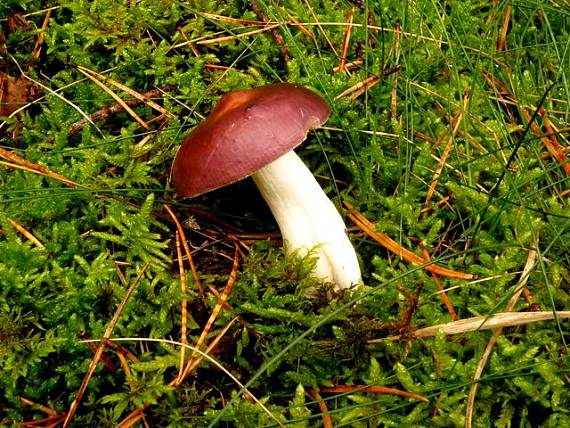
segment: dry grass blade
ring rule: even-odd
[[[177,231],[175,235],[176,237],[176,246],[180,277],[181,291],[183,294],[187,294],[187,286],[186,275],[183,263],[179,232]],[[181,304],[181,343],[186,346],[187,343],[187,300],[182,297]],[[183,373],[185,360],[185,351],[186,347],[182,345],[180,353],[180,362],[178,378],[181,378]]]
[[[0,158],[4,159],[8,162],[0,161],[0,164],[10,167],[20,169],[54,179],[70,187],[82,187],[77,183],[57,173],[51,171],[45,167],[31,162],[6,149],[0,148]]]
[[[205,293],[193,259],[192,254],[190,250],[184,230],[171,208],[167,205],[163,203],[163,206],[169,214],[173,220],[176,226],[181,239],[184,250],[186,255],[195,281],[198,287],[201,296],[204,301],[205,299]]]
[[[139,125],[145,129],[150,131],[150,128],[146,122],[131,108],[116,94],[109,88],[96,78],[92,76],[90,72],[85,71],[84,67],[79,66],[78,70],[108,94],[119,103],[124,110],[128,112],[131,116]]]
[[[107,327],[104,333],[101,341],[85,375],[76,396],[71,405],[63,424],[64,428],[69,427],[83,395],[100,359],[105,347],[105,339],[109,339],[114,328],[129,298],[148,267],[150,263],[146,262],[143,266],[127,290],[114,315],[111,321]]]
[[[345,90],[333,98],[337,100],[350,95],[349,99],[352,101],[362,94],[363,92],[377,84],[380,80],[378,76],[371,76]]]
[[[402,247],[384,233],[374,231],[375,226],[360,213],[355,210],[352,205],[345,201],[344,204],[350,211],[347,216],[371,238],[390,251],[407,262],[411,262],[417,265],[422,265],[428,263],[427,260]],[[454,271],[435,264],[425,265],[425,269],[444,277],[467,280],[476,279],[476,275]]]
[[[110,106],[104,108],[91,114],[85,118],[72,124],[68,129],[68,134],[73,135],[80,131],[88,124],[92,124],[96,121],[105,119],[123,110],[123,104],[118,102]],[[173,86],[169,86],[162,89],[157,89],[141,94],[146,99],[148,99],[160,96],[166,92],[171,92],[176,88]],[[138,99],[132,99],[128,100],[123,100],[123,103],[131,107],[134,107],[144,103],[143,101]]]
[[[244,25],[252,25],[263,26],[269,23],[275,23],[271,22],[266,21],[266,22],[254,20],[250,20],[234,18],[226,16],[215,14],[204,12],[206,13],[202,13],[202,16],[208,19],[217,21],[230,23]]]
[[[394,121],[397,117],[397,99],[398,77],[398,73],[394,73],[394,77],[392,82],[391,101],[391,116]],[[400,55],[400,34],[401,28],[399,22],[396,23],[394,38],[394,55],[398,61]]]
[[[507,327],[513,327],[538,322],[552,320],[556,318],[563,319],[570,318],[570,311],[557,311],[555,315],[552,311],[536,311],[532,312],[504,312],[488,316],[479,316],[424,328],[411,332],[411,336],[416,338],[425,337],[433,337],[440,331],[447,335],[461,334],[474,331],[500,329]],[[401,336],[389,336],[386,339],[393,340],[398,340],[402,338]],[[385,339],[377,339],[373,339],[368,343],[378,343]]]
[[[373,386],[365,385],[338,385],[340,386],[326,387],[319,387],[319,391],[323,393],[338,393],[342,394],[351,393],[371,393],[393,395],[409,398],[425,402],[429,402],[429,399],[421,395],[405,391],[390,387],[371,385]]]
[[[473,382],[469,392],[466,406],[465,423],[465,428],[471,428],[474,408],[474,404],[478,386],[478,382],[494,347],[498,338],[502,333],[503,326],[499,326],[494,329],[491,337],[478,364],[473,378]],[[534,240],[533,248],[529,250],[526,262],[515,291],[509,300],[505,308],[506,312],[513,310],[522,292],[525,287],[531,272],[536,264],[537,252],[534,248],[538,247],[539,239],[538,234]],[[554,315],[551,311],[546,314]]]
[[[205,46],[217,44],[225,42],[237,40],[254,35],[261,34],[266,32],[271,31],[279,26],[281,24],[269,24],[263,28],[242,33],[236,35],[217,37],[218,38],[200,40],[193,42],[186,42],[189,43],[194,43],[198,45],[203,45]]]
[[[30,232],[26,229],[20,224],[16,221],[6,216],[6,220],[21,234],[39,248],[44,249],[45,249],[44,245]]]

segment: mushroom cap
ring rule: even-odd
[[[279,83],[252,89],[232,92],[225,95],[207,118],[185,138],[177,153],[172,167],[171,176],[178,197],[193,197],[238,181],[249,176],[294,148],[304,141],[309,130],[320,126],[326,122],[330,113],[329,105],[319,96],[310,90],[293,84]]]

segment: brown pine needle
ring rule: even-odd
[[[500,38],[497,46],[497,50],[500,51],[504,51],[506,48],[506,42],[510,19],[512,6],[511,1],[509,1],[506,8],[502,26],[501,38]]]
[[[447,159],[452,147],[452,144],[456,135],[462,120],[467,110],[467,104],[469,99],[470,91],[466,90],[463,96],[463,104],[461,109],[452,122],[453,127],[452,132],[448,139],[438,165],[434,174],[434,177],[426,195],[425,206],[428,206],[434,193],[446,163]]]
[[[237,275],[239,264],[239,248],[236,246],[232,270],[229,276],[227,283],[216,304],[202,332],[195,345],[195,349],[200,349],[205,341],[212,328],[217,317],[222,309],[230,294]],[[197,352],[193,351],[185,368],[182,377],[177,378],[174,385],[178,386],[188,374],[194,363],[193,359],[196,357]]]
[[[6,220],[21,234],[39,248],[41,249],[45,249],[44,245],[30,232],[26,229],[19,223],[11,218],[6,216]]]
[[[434,282],[445,305],[453,320],[453,321],[457,321],[459,319],[454,309],[452,304],[445,291],[436,273],[431,273]],[[424,246],[420,241],[420,246],[427,262],[431,260],[430,254]]]
[[[179,232],[177,230],[176,235],[176,246],[180,277],[181,289],[183,294],[187,294],[187,288],[186,275],[183,263]],[[187,343],[187,301],[184,297],[181,301],[181,343],[184,345]],[[179,380],[182,376],[185,362],[185,351],[186,347],[181,345],[180,355]]]
[[[208,345],[204,352],[205,355],[199,355],[192,363],[188,368],[186,376],[194,371],[206,357],[204,356],[209,354],[213,351],[220,341],[225,335],[229,329],[240,317],[234,317],[220,332]],[[176,378],[168,385],[176,385],[178,381],[178,378]]]
[[[564,148],[558,141],[556,137],[556,133],[552,133],[553,129],[548,130],[548,125],[552,123],[547,119],[545,110],[542,107],[539,113],[544,119],[545,125],[550,135],[548,137],[543,135],[537,123],[534,120],[531,125],[531,129],[536,136],[540,137],[550,156],[558,162],[567,175],[570,175],[570,160],[567,156]],[[520,109],[527,123],[531,120],[531,116],[523,105]]]
[[[344,201],[344,205],[349,209],[348,217],[362,230],[371,238],[396,255],[406,261],[419,265],[427,264],[429,261],[419,256],[407,249],[402,247],[388,236],[384,233],[375,231],[375,225],[367,219],[360,213],[356,211],[350,203]],[[469,280],[477,278],[476,275],[454,271],[448,269],[435,264],[425,265],[426,270],[444,277]]]
[[[545,109],[541,108],[538,113],[543,119],[545,125],[549,133],[544,134],[537,123],[533,121],[530,128],[535,135],[540,138],[551,157],[557,161],[566,174],[570,176],[570,160],[567,156],[567,151],[558,141],[556,137],[557,132],[551,133],[556,129],[552,126],[552,122],[547,118]],[[519,105],[514,96],[504,83],[495,76],[489,73],[483,72],[483,75],[488,84],[496,94],[502,104],[508,107],[511,105]],[[526,121],[529,123],[532,117],[528,112],[526,107],[521,105],[519,109]],[[535,106],[529,107],[535,110]]]
[[[322,416],[323,426],[325,428],[333,428],[334,426],[326,403],[321,396],[319,392],[313,389],[307,389],[306,392],[313,398],[317,401]]]
[[[102,337],[102,339],[79,388],[67,414],[63,424],[63,428],[69,427],[89,382],[104,351],[106,339],[110,337],[113,330],[129,298],[148,267],[150,263],[146,262],[143,266],[135,278],[131,283],[122,300],[117,308],[113,317],[105,331]]]
[[[53,417],[54,416],[58,416],[58,412],[52,408],[38,404],[31,400],[20,396],[20,397],[17,398],[25,405],[32,407],[34,407],[46,414]]]
[[[46,167],[33,163],[6,149],[0,148],[0,158],[4,159],[8,162],[0,161],[0,164],[11,167],[31,172],[40,175],[54,179],[70,187],[82,187],[77,183],[61,175],[51,171]]]
[[[45,32],[49,23],[49,19],[51,16],[52,9],[47,9],[42,26],[39,33],[34,47],[32,53],[32,59],[26,64],[25,71],[27,73],[33,61],[38,59],[41,53],[41,49],[44,42],[45,36]]]
[[[96,78],[84,69],[84,67],[79,66],[78,70],[98,86],[105,92],[112,97],[115,101],[121,105],[121,106],[140,126],[149,131],[151,129],[147,123],[130,107],[118,95]]]
[[[125,373],[127,379],[132,378],[132,372],[128,363],[127,359],[122,353],[118,353],[117,355],[120,361],[120,363]],[[110,341],[106,341],[107,346]]]
[[[151,403],[145,403],[142,408],[139,408],[133,411],[118,424],[115,428],[129,428],[144,417],[144,410],[150,407]],[[238,320],[237,316],[229,322],[209,345],[203,353],[207,356],[216,346],[236,320]],[[188,373],[192,372],[201,362],[205,357],[204,355],[200,355],[195,361],[188,371]],[[178,384],[179,377],[178,376],[170,382],[168,386],[174,386]]]
[[[340,386],[326,387],[319,387],[319,392],[326,393],[336,393],[340,394],[349,393],[372,393],[392,395],[400,396],[425,402],[429,402],[429,399],[421,395],[389,387],[381,386],[355,385],[338,385]]]
[[[354,13],[352,10],[346,12],[345,17],[347,24],[345,28],[341,50],[340,60],[339,61],[338,72],[342,72],[345,70],[346,60],[348,49],[350,44],[350,40],[352,31],[352,25],[354,17]]]
[[[291,22],[290,25],[291,25],[297,28],[309,38],[309,39],[314,41],[315,39],[313,35],[309,29],[303,24],[302,24],[295,19],[292,15],[288,13],[288,16]]]
[[[199,290],[200,295],[205,302],[205,292],[198,274],[196,266],[193,259],[192,254],[189,247],[184,230],[173,211],[167,204],[163,204],[163,206],[169,214],[173,220],[177,228],[177,230],[180,235],[181,241],[191,269],[194,280]]]

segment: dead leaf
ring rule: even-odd
[[[24,29],[28,29],[32,26],[30,24],[22,14],[17,13],[13,13],[7,17],[7,25],[9,33],[15,33],[20,28]]]
[[[37,87],[29,80],[22,76],[15,78],[0,71],[0,116],[8,116],[31,100],[38,97],[39,95]]]

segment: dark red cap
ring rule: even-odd
[[[227,93],[206,119],[185,138],[175,157],[171,175],[176,192],[179,197],[193,197],[238,181],[252,174],[294,148],[304,141],[309,130],[320,126],[326,122],[330,113],[328,105],[320,96],[305,88],[293,84],[279,83],[257,88]]]

